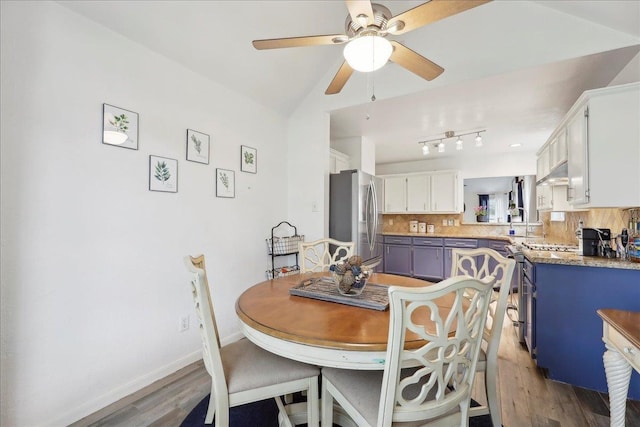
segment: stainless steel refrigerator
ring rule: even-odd
[[[382,179],[358,170],[346,170],[336,174],[330,174],[329,227],[329,236],[334,239],[342,241],[355,241],[355,253],[359,255],[365,260],[383,255],[382,228],[383,184]],[[380,271],[381,267],[375,269]]]

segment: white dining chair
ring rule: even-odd
[[[466,275],[480,279],[492,275],[497,279],[493,288],[499,290],[493,293],[483,334],[483,340],[479,358],[476,368],[476,372],[484,372],[484,380],[487,404],[471,408],[470,413],[471,417],[490,414],[494,426],[498,427],[502,426],[500,398],[498,386],[498,364],[497,358],[510,288],[515,266],[515,260],[504,257],[494,250],[487,248],[477,249],[452,249],[452,267],[451,276]]]
[[[355,246],[353,242],[346,242],[340,241],[330,238],[325,238],[310,242],[299,242],[300,273],[311,272],[318,272],[327,271],[331,265],[345,260],[352,256]]]
[[[229,427],[229,408],[247,403],[274,398],[279,409],[280,426],[293,427],[280,396],[298,392],[306,393],[307,397],[306,413],[308,426],[319,426],[319,417],[318,387],[320,371],[318,367],[281,357],[262,349],[245,338],[221,347],[212,302],[207,279],[203,254],[195,257],[187,256],[184,259],[187,269],[192,275],[190,281],[201,334],[204,364],[212,379],[210,398],[205,423],[210,424],[215,420],[215,427]]]
[[[469,277],[453,277],[434,285],[417,288],[391,286],[388,291],[390,303],[390,320],[386,354],[383,371],[348,370],[322,367],[321,418],[323,427],[331,427],[334,401],[338,403],[359,427],[389,427],[396,422],[420,422],[419,425],[467,425],[473,380],[485,321],[494,281],[493,276],[482,280]],[[441,307],[437,299],[445,296],[453,299],[453,304],[448,308]],[[420,343],[405,349],[405,337]],[[474,293],[470,300],[464,295]]]

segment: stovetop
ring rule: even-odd
[[[524,247],[531,250],[542,251],[569,252],[578,252],[579,248],[577,245],[568,245],[548,243],[532,243],[526,242],[521,245]]]

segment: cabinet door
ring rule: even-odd
[[[568,158],[567,153],[567,144],[566,133],[567,133],[566,129],[562,129],[558,135],[557,139],[557,143],[555,149],[556,164],[553,166],[555,167],[567,161]]]
[[[548,185],[539,185],[536,187],[537,201],[536,206],[538,210],[550,210],[553,208],[552,197],[552,187]]]
[[[430,175],[416,175],[407,177],[407,212],[425,212],[429,210],[430,204]]]
[[[549,146],[547,146],[540,154],[537,158],[537,173],[536,180],[538,181],[546,177],[549,173]]]
[[[431,212],[459,212],[458,201],[458,175],[454,172],[431,174]]]
[[[413,276],[415,277],[427,279],[442,279],[444,266],[443,261],[443,247],[424,247],[414,246],[413,251]]]
[[[553,207],[553,211],[571,211],[572,208],[568,201],[568,186],[562,185],[552,186],[552,197],[553,201],[552,203]]]
[[[385,178],[385,188],[384,192],[385,206],[384,205],[385,212],[401,212],[405,213],[407,209],[406,200],[406,177],[391,177]]]
[[[568,121],[567,132],[568,166],[569,192],[569,202],[573,205],[589,203],[589,198],[588,191],[589,187],[588,176],[588,139],[587,131],[588,109],[581,109]]]
[[[384,272],[387,273],[407,276],[411,276],[411,245],[400,245],[384,244]]]

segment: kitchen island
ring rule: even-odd
[[[531,274],[532,288],[527,295],[527,305],[531,310],[527,325],[530,336],[527,341],[539,367],[546,369],[551,379],[607,393],[607,385],[602,355],[606,349],[602,340],[602,322],[596,310],[609,308],[631,311],[640,311],[640,264],[622,260],[583,256],[573,253],[535,251],[523,249],[526,261],[532,268]],[[634,373],[631,379],[628,396],[632,399],[640,399],[640,375]]]

